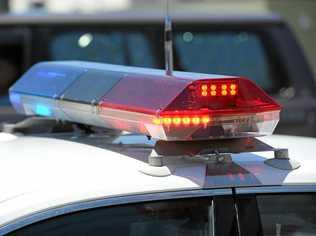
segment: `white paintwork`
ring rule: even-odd
[[[1,181],[0,202],[0,226],[20,217],[49,208],[79,201],[122,195],[130,195],[138,193],[147,193],[176,190],[200,189],[204,187],[228,187],[232,184],[228,181],[231,176],[223,175],[205,176],[207,164],[191,160],[172,161],[169,166],[173,170],[171,175],[166,177],[155,177],[144,174],[140,171],[146,164],[142,161],[143,157],[134,158],[102,148],[76,142],[70,139],[66,140],[36,137],[19,137],[9,134],[0,133],[0,177]],[[316,159],[315,155],[316,139],[282,136],[274,136],[261,138],[275,147],[289,147],[291,157],[301,162],[301,166],[298,170],[290,171],[277,170],[264,164],[265,159],[273,156],[273,153],[247,154],[234,155],[233,162],[250,172],[244,176],[255,177],[263,185],[296,184],[301,183],[305,184],[316,183]],[[243,185],[252,185],[247,180]]]

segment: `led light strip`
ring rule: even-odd
[[[214,97],[217,96],[217,97],[221,96],[225,96],[229,95],[232,96],[236,96],[237,94],[237,88],[238,88],[237,84],[234,83],[230,84],[222,83],[224,84],[212,84],[210,85],[206,84],[202,84],[200,88],[201,88],[201,96],[204,97],[210,96]],[[220,87],[221,91],[216,90]]]
[[[173,125],[177,126],[182,125],[186,126],[193,125],[207,125],[211,120],[209,116],[204,116],[206,115],[202,116],[182,116],[184,117],[176,116],[172,117],[170,116],[155,118],[153,119],[153,123],[156,125],[167,125],[165,126]]]

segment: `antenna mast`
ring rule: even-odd
[[[165,59],[165,65],[166,75],[171,76],[172,76],[173,72],[173,52],[172,33],[172,21],[170,16],[169,7],[169,0],[166,0],[166,10],[164,30],[165,35],[164,39]]]

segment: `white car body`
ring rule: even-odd
[[[0,202],[0,232],[6,232],[12,223],[18,220],[26,219],[36,213],[43,212],[49,209],[57,209],[62,206],[99,199],[113,199],[123,196],[135,196],[141,194],[196,190],[203,189],[221,189],[230,191],[230,187],[242,187],[316,185],[316,160],[314,152],[316,145],[316,139],[285,136],[275,136],[260,138],[272,146],[289,148],[290,158],[299,162],[301,166],[295,170],[282,170],[266,165],[265,160],[273,157],[273,152],[247,153],[232,155],[233,163],[245,170],[245,173],[232,173],[223,168],[222,173],[207,175],[207,168],[212,168],[211,164],[190,160],[178,160],[166,166],[172,170],[171,175],[163,177],[156,177],[145,174],[141,171],[148,166],[146,159],[148,152],[144,150],[131,149],[122,147],[122,151],[112,151],[101,144],[97,145],[92,145],[85,141],[74,137],[66,139],[30,136],[18,136],[0,132],[0,177],[1,181]],[[220,170],[222,166],[218,166],[213,170]]]

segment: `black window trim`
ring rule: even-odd
[[[117,196],[109,197],[77,202],[51,208],[22,217],[7,223],[7,224],[0,226],[0,235],[7,234],[24,227],[35,223],[55,217],[71,213],[73,213],[85,210],[94,209],[102,207],[121,205],[136,203],[141,203],[145,202],[165,200],[184,199],[191,198],[204,197],[223,196],[232,195],[232,190],[228,188],[226,189],[188,190],[168,192],[160,192],[156,193],[140,194],[124,196]]]
[[[285,193],[283,194],[290,193],[312,193],[316,192],[316,186],[315,182],[310,184],[291,184],[279,186],[256,187],[242,187],[236,188],[236,194],[238,198],[238,195],[247,194],[271,194],[276,193],[280,194]]]
[[[55,217],[67,214],[96,208],[129,204],[165,200],[182,199],[202,197],[224,196],[233,195],[233,188],[236,196],[246,194],[254,194],[285,193],[312,193],[316,192],[316,184],[288,184],[290,185],[276,186],[248,187],[242,187],[219,189],[204,189],[176,191],[141,194],[122,196],[117,196],[94,199],[72,203],[47,209],[19,218],[4,225],[0,226],[0,235],[7,234],[31,224]]]

